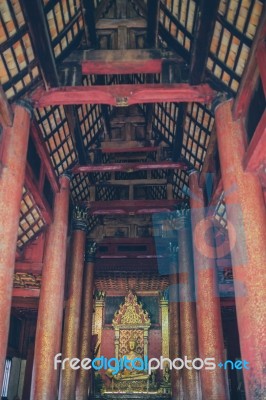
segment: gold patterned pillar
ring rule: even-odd
[[[249,362],[249,369],[244,368],[243,371],[247,400],[266,399],[266,271],[266,215],[262,187],[258,176],[245,172],[243,166],[246,149],[246,138],[242,121],[234,121],[232,114],[232,100],[219,104],[215,111],[215,120],[222,179],[224,188],[228,230],[232,261],[235,295],[241,354],[242,359]]]
[[[165,292],[160,293],[160,297],[161,318],[162,336],[162,356],[165,358],[169,358],[169,315],[168,298]]]
[[[87,212],[83,208],[75,207],[72,218],[72,227],[73,231],[71,241],[71,260],[68,281],[68,287],[66,304],[65,309],[65,314],[63,335],[62,358],[78,358],[79,354],[79,350],[78,346],[79,342],[80,317],[81,313],[82,286],[84,262],[84,257],[87,223]],[[61,372],[59,392],[59,400],[75,400],[75,390],[77,370],[70,367],[70,363],[65,363],[65,369],[61,368]]]
[[[99,344],[101,343],[101,339],[103,326],[103,317],[105,301],[105,292],[103,291],[97,291],[95,294],[95,307],[94,318],[93,335],[97,335]],[[97,355],[98,357],[100,356],[100,352],[101,346]]]
[[[169,354],[171,360],[175,359],[180,353],[180,330],[179,307],[179,301],[178,303],[179,292],[178,288],[179,282],[178,272],[177,255],[178,250],[176,246],[171,245],[169,250],[171,254],[170,266],[169,283],[169,309],[170,343],[170,349]],[[172,400],[176,400],[180,398],[182,385],[181,382],[181,375],[179,370],[173,369],[171,370],[171,376]]]
[[[55,196],[53,214],[53,221],[48,230],[44,253],[44,261],[42,273],[42,281],[38,311],[38,315],[35,345],[33,370],[31,392],[31,400],[53,400],[57,399],[58,378],[58,372],[54,368],[54,356],[60,352],[62,329],[63,305],[64,297],[67,236],[68,219],[69,203],[69,193],[70,181],[69,176],[62,176],[60,179],[60,191]]]
[[[86,244],[85,259],[85,263],[83,279],[83,294],[81,312],[81,321],[80,328],[79,349],[80,347],[79,357],[81,360],[85,358],[92,358],[91,340],[92,332],[93,301],[94,277],[94,267],[96,248],[96,243],[91,241],[87,241]],[[76,400],[87,400],[91,371],[87,370],[81,368],[78,372],[76,390]]]
[[[179,276],[179,299],[180,321],[180,334],[181,354],[183,361],[186,356],[188,360],[192,360],[188,364],[188,368],[182,368],[183,393],[183,400],[196,400],[199,396],[199,374],[197,370],[192,367],[192,361],[198,357],[197,328],[195,294],[194,279],[194,270],[192,252],[192,241],[190,229],[190,212],[186,209],[181,209],[176,211],[176,217],[175,221],[178,234],[178,254]]]
[[[3,126],[3,132],[0,134],[1,138],[0,165],[0,381],[2,385],[8,338],[13,282],[13,276],[15,263],[16,249],[19,222],[22,191],[24,181],[28,140],[30,128],[30,122],[31,108],[25,103],[14,106],[14,118],[12,127],[7,127]]]
[[[224,346],[221,315],[220,299],[218,293],[218,288],[216,266],[215,259],[216,255],[212,225],[206,217],[207,211],[205,207],[205,199],[203,189],[199,187],[198,180],[199,174],[195,171],[189,175],[189,185],[191,193],[190,200],[193,243],[194,266],[195,272],[196,301],[197,319],[198,337],[199,357],[204,360],[206,358],[215,358],[216,365],[221,362],[224,363]],[[202,368],[200,372],[202,396],[204,400],[223,400],[228,399],[225,378],[225,371],[217,366],[214,370],[209,370]]]

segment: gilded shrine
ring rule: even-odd
[[[0,0],[0,398],[7,400],[265,400],[266,320],[266,59],[266,0]],[[130,371],[124,366],[115,374],[108,368],[77,369],[58,363],[58,370],[53,369],[56,354],[62,354],[60,359],[111,358],[137,360]],[[212,370],[189,368],[171,369],[171,360],[215,358],[218,367]],[[140,368],[146,357],[160,359],[169,358],[169,365],[150,373]],[[233,366],[242,359],[249,363],[250,369],[225,368],[226,358]]]

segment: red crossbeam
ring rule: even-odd
[[[163,161],[165,162],[141,163],[116,163],[104,164],[96,165],[76,166],[72,169],[72,173],[76,174],[81,173],[86,173],[107,172],[126,172],[143,171],[147,170],[170,169],[180,169],[185,170],[189,167],[183,162],[173,162]]]
[[[117,148],[103,148],[101,149],[102,153],[131,153],[150,152],[154,152],[158,150],[160,148],[155,146],[150,146],[148,147],[133,147],[129,148],[125,147]]]
[[[162,66],[162,59],[154,59],[140,60],[136,59],[133,63],[132,60],[120,60],[109,62],[108,60],[102,61],[104,60],[82,60],[81,64],[82,70],[83,75],[95,74],[99,75],[100,74],[106,75],[111,74],[128,74],[149,73],[153,74],[161,72]]]
[[[40,289],[36,288],[32,289],[22,288],[13,288],[12,295],[13,299],[15,297],[20,297],[25,298],[29,297],[34,298],[38,298],[40,294]]]
[[[178,200],[121,200],[117,201],[105,201],[85,202],[89,212],[92,215],[137,215],[158,213],[171,211],[178,204]]]
[[[127,106],[135,104],[163,102],[190,102],[209,103],[214,99],[216,92],[210,88],[209,84],[204,84],[196,86],[192,86],[188,84],[143,84],[139,85],[129,84],[123,84],[121,85],[116,85],[102,86],[98,85],[54,88],[47,90],[40,88],[33,93],[31,99],[36,107],[42,107],[60,105],[83,104],[107,104],[115,106]]]

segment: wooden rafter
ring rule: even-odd
[[[40,64],[42,74],[46,87],[55,87],[59,86],[59,80],[54,56],[50,38],[46,19],[43,8],[43,2],[40,0],[34,0],[34,3],[30,0],[22,0],[21,2],[22,6],[27,18],[27,21],[31,35],[32,44]]]
[[[189,80],[191,84],[199,84],[203,81],[212,37],[215,25],[216,17],[218,10],[220,0],[212,0],[211,2],[208,0],[201,0],[200,5],[198,10],[198,14],[196,24],[196,31],[193,42],[190,64],[190,73]]]
[[[99,2],[95,10],[95,20],[97,21],[106,10],[109,6],[111,2],[111,0],[103,0]]]
[[[215,161],[214,157],[217,150],[217,140],[215,128],[214,127],[211,133],[206,153],[201,172],[199,178],[199,184],[200,188],[205,186],[206,178],[206,174],[211,173],[218,173],[215,169]]]
[[[36,147],[38,153],[40,158],[42,161],[45,168],[45,171],[52,187],[54,193],[58,192],[59,190],[59,183],[51,163],[49,155],[40,131],[38,124],[34,121],[33,120],[31,124],[31,128],[30,132]]]
[[[160,0],[148,0],[147,5],[147,35],[146,39],[147,47],[150,48],[156,48],[158,44],[158,34],[159,22],[159,18]]]
[[[76,50],[64,61],[80,65],[83,75],[94,74],[98,75],[117,74],[135,74],[142,73],[152,74],[161,73],[162,69],[162,65],[165,60],[169,62],[179,63],[180,59],[172,52],[163,52],[157,49],[128,49],[124,50]]]
[[[175,132],[173,144],[172,149],[173,147],[173,152],[172,159],[173,161],[177,161],[180,159],[181,155],[182,145],[183,141],[184,127],[185,119],[186,115],[187,105],[186,103],[180,103],[178,109],[178,117],[177,119]]]
[[[216,92],[211,89],[207,84],[195,86],[191,86],[187,84],[155,84],[129,85],[122,84],[120,85],[114,85],[104,86],[70,87],[54,88],[46,91],[42,88],[38,89],[32,94],[31,99],[36,107],[41,107],[57,105],[82,104],[107,104],[115,106],[126,106],[143,103],[168,102],[192,102],[209,103],[214,99]]]
[[[266,33],[266,4],[264,4],[264,8],[256,34],[251,49],[250,48],[249,60],[246,65],[241,81],[235,101],[233,107],[233,115],[236,120],[242,116],[246,115],[248,107],[250,103],[256,85],[258,80],[259,75],[259,71],[257,57],[257,52],[261,45],[265,41]]]
[[[74,166],[72,169],[72,173],[76,174],[81,173],[109,172],[124,172],[143,171],[163,169],[181,169],[185,170],[189,167],[183,162],[177,162],[164,161],[160,162],[140,163],[115,163],[96,165]]]
[[[87,33],[88,39],[90,42],[92,48],[98,48],[98,38],[96,32],[95,10],[94,5],[94,1],[92,0],[83,0],[82,2],[84,11],[85,13],[85,29]]]
[[[35,51],[39,61],[46,88],[51,87],[59,87],[60,83],[53,51],[50,38],[46,19],[41,0],[35,0],[33,3],[29,0],[23,0],[23,4],[24,10],[27,16],[27,20],[31,34],[31,37]],[[77,114],[75,105],[70,107],[65,107],[65,113],[73,138],[76,143],[76,147],[79,159],[81,163],[84,163],[88,160],[84,146],[81,132],[79,124],[78,125],[76,116]],[[40,37],[43,40],[39,40]]]
[[[108,201],[98,201],[82,202],[88,208],[88,212],[92,215],[137,215],[158,213],[163,212],[167,212],[173,210],[177,203],[177,199],[173,200],[130,200]]]
[[[70,130],[73,134],[77,152],[78,154],[79,161],[80,163],[84,163],[89,162],[89,157],[88,153],[85,148],[84,144],[81,130],[78,117],[77,109],[75,105],[66,105],[65,108],[65,112],[66,116],[69,126]]]
[[[98,182],[97,185],[102,186],[127,186],[129,185],[138,186],[155,185],[153,186],[160,185],[165,185],[167,184],[167,180],[165,179],[138,179],[120,180],[122,179],[117,180],[113,179],[113,180],[104,181],[102,182]]]
[[[44,197],[40,194],[40,191],[37,183],[34,177],[34,174],[29,164],[28,163],[26,167],[25,180],[25,185],[32,195],[37,206],[39,208],[42,215],[46,223],[49,224],[51,223],[53,218],[51,209]]]

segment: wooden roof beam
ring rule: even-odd
[[[212,90],[208,84],[193,86],[186,84],[143,84],[139,85],[129,84],[123,84],[119,85],[99,86],[100,85],[55,88],[46,91],[42,88],[37,89],[32,95],[31,99],[36,107],[41,107],[57,105],[84,104],[107,104],[120,107],[144,103],[169,102],[192,102],[209,103],[214,99],[216,92]]]
[[[175,162],[163,161],[161,162],[137,163],[119,163],[99,164],[101,165],[94,164],[82,166],[74,166],[71,171],[71,172],[75,174],[82,173],[109,172],[124,172],[143,171],[165,169],[178,169],[187,170],[188,166],[183,162]]]
[[[113,147],[108,147],[109,142],[105,142],[106,145],[108,146],[100,149],[102,153],[108,154],[129,153],[139,153],[156,152],[160,149],[159,148],[158,146],[136,147],[128,147],[124,146],[118,147],[111,148]]]
[[[206,175],[209,173],[213,173],[213,174],[217,173],[215,166],[215,161],[214,156],[217,150],[217,140],[215,128],[213,128],[210,137],[206,153],[204,160],[202,169],[200,173],[199,180],[199,186],[203,188],[205,186],[206,180]]]
[[[23,10],[25,13],[31,36],[31,38],[35,54],[36,54],[40,64],[42,74],[46,87],[55,87],[59,86],[59,79],[54,55],[51,43],[46,17],[44,13],[43,6],[43,2],[40,0],[21,0],[21,3]]]
[[[13,288],[12,294],[12,298],[20,298],[18,297],[25,298],[39,298],[40,294],[40,289],[36,288],[37,289],[21,288]]]
[[[148,0],[147,5],[147,34],[146,39],[147,47],[150,48],[156,48],[158,45],[158,38],[159,20],[160,0]]]
[[[111,0],[101,0],[98,4],[96,8],[95,9],[95,20],[97,21],[99,19],[109,6],[111,2]]]
[[[85,14],[84,16],[85,22],[85,29],[87,36],[87,38],[93,48],[97,48],[99,47],[98,38],[96,32],[96,25],[95,14],[94,1],[92,0],[83,0],[82,3]]]
[[[81,65],[82,75],[96,74],[98,75],[117,74],[145,73],[150,74],[160,73],[162,70],[162,65],[165,59],[166,61],[176,63],[181,61],[173,52],[164,52],[158,49],[126,49],[122,50],[79,50],[73,51],[69,57],[65,61],[67,67],[67,63],[72,63]]]
[[[149,185],[153,186],[162,185],[166,185],[167,183],[167,179],[135,179],[122,180],[118,179],[118,180],[113,179],[113,180],[104,181],[96,183],[96,186],[126,186],[130,185],[137,186],[145,186]]]
[[[52,47],[48,28],[46,18],[44,13],[42,1],[40,0],[34,0],[34,3],[30,0],[22,0],[23,9],[26,14],[34,49],[40,64],[41,69],[46,88],[53,87],[60,87],[60,82],[57,70],[54,54]],[[85,163],[87,160],[86,152],[84,146],[82,136],[79,125],[75,122],[78,121],[76,117],[76,109],[73,107],[66,107],[65,112],[69,126],[75,142],[80,162]]]
[[[220,0],[201,0],[199,7],[196,24],[196,31],[193,43],[190,63],[190,67],[189,82],[194,85],[203,82],[210,47],[215,25],[216,17],[218,10]]]
[[[175,132],[174,139],[172,147],[173,151],[172,160],[174,161],[178,161],[181,157],[181,153],[183,140],[184,130],[184,125],[186,116],[187,108],[187,104],[185,103],[179,103],[178,114]]]
[[[85,148],[84,144],[78,116],[77,109],[75,105],[67,105],[63,108],[65,108],[65,112],[69,127],[74,137],[74,140],[76,145],[76,149],[78,154],[78,158],[80,163],[85,163],[89,162],[89,155]]]
[[[48,151],[44,142],[44,140],[40,131],[40,129],[36,121],[32,121],[31,126],[30,133],[33,140],[35,144],[37,152],[39,156],[42,161],[45,168],[45,171],[52,187],[54,193],[58,192],[59,190],[59,183],[50,159]]]
[[[82,204],[86,205],[87,208],[90,215],[137,215],[159,213],[172,211],[178,203],[176,199],[174,200],[136,200],[102,201],[95,201],[83,202]]]
[[[39,189],[32,170],[29,164],[26,165],[25,181],[25,185],[32,195],[34,199],[36,204],[40,211],[46,223],[49,224],[52,222],[53,218],[52,211],[50,207],[45,198],[40,194],[40,190]],[[38,234],[39,236],[39,231]]]
[[[233,115],[235,119],[245,116],[257,83],[259,75],[258,60],[257,61],[258,51],[265,40],[266,34],[266,3],[264,6],[259,25],[249,54],[249,58],[244,70],[244,71],[234,104],[233,105]],[[264,67],[265,70],[265,64]]]

